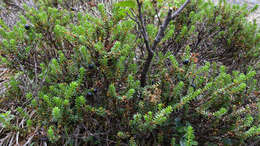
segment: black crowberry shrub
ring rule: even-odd
[[[1,37],[0,50],[1,63],[14,73],[6,84],[7,90],[0,98],[0,145],[30,144],[83,145],[182,145],[188,146],[197,145],[245,145],[259,142],[260,124],[259,78],[256,77],[257,71],[251,65],[258,61],[260,33],[255,22],[248,22],[246,18],[253,10],[249,10],[244,6],[230,5],[222,0],[216,5],[210,1],[198,0],[131,0],[102,2],[94,1],[76,1],[72,4],[69,0],[46,1],[40,0],[35,3],[35,7],[24,6],[24,12],[19,21],[11,28],[6,25],[4,21],[0,19],[0,33]],[[84,3],[84,7],[75,7]]]

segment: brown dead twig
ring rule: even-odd
[[[154,50],[155,50],[157,46],[165,35],[165,33],[164,33],[169,23],[173,20],[180,14],[190,1],[191,0],[186,0],[184,4],[177,10],[174,13],[172,8],[169,8],[168,13],[162,24],[160,25],[159,30],[154,40],[152,45],[149,44],[151,44],[147,34],[146,27],[144,23],[142,12],[142,2],[138,0],[137,0],[138,10],[138,17],[135,22],[136,22],[138,26],[141,31],[142,36],[144,40],[145,45],[148,52],[148,56],[145,61],[143,70],[141,74],[141,87],[144,87],[146,84],[146,77],[150,67],[150,65],[154,55]]]

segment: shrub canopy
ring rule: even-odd
[[[167,16],[169,8],[176,12],[182,5],[185,0],[131,1],[112,2],[95,4],[94,1],[88,2],[88,8],[68,8],[70,1],[60,0],[55,2],[38,0],[33,8],[24,4],[24,13],[20,17],[20,21],[11,28],[6,25],[4,21],[0,20],[0,32],[2,39],[0,44],[1,62],[15,72],[6,85],[8,89],[0,100],[1,113],[0,118],[1,144],[12,144],[17,143],[12,138],[17,137],[17,142],[24,144],[55,143],[59,145],[105,145],[171,145],[215,145],[219,144],[232,145],[246,144],[257,141],[260,133],[259,98],[259,81],[256,77],[256,68],[250,66],[256,63],[259,58],[259,42],[260,36],[256,23],[248,22],[246,18],[253,10],[249,11],[246,6],[231,5],[221,0],[217,5],[201,0],[192,0],[176,18],[171,21],[165,31],[164,36],[153,51],[153,55],[144,85],[141,86],[140,78],[143,72],[149,51],[146,44],[152,45],[162,23]],[[147,42],[142,35],[147,32]],[[143,19],[139,19],[141,13]]]

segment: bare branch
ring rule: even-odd
[[[158,44],[165,35],[164,33],[167,27],[171,20],[172,21],[174,19],[180,14],[190,1],[191,0],[186,0],[186,2],[176,11],[172,14],[173,10],[170,8],[168,12],[168,14],[165,19],[163,23],[160,27],[156,37],[153,44],[152,49],[153,51],[157,46]]]
[[[186,0],[186,2],[176,11],[172,14],[171,19],[174,19],[175,18],[180,14],[190,1],[191,0]]]
[[[170,8],[166,17],[162,25],[160,25],[159,30],[154,40],[152,47],[150,48],[148,37],[143,20],[141,9],[142,5],[139,0],[137,0],[139,16],[139,21],[140,19],[141,24],[138,24],[143,28],[141,28],[143,36],[148,52],[148,56],[145,62],[144,66],[143,71],[141,74],[141,87],[144,87],[146,84],[146,79],[147,73],[149,69],[152,59],[154,55],[154,51],[159,43],[165,35],[165,33],[164,33],[167,28],[168,24],[180,14],[190,1],[191,0],[186,0],[184,4],[176,11],[173,14],[173,10]]]
[[[145,27],[143,18],[141,10],[142,10],[142,3],[138,0],[137,0],[138,8],[138,14],[139,12],[138,16],[140,23],[137,23],[140,28],[144,41],[144,42],[146,46],[146,48],[148,52],[148,56],[145,62],[143,70],[141,74],[141,87],[144,87],[146,84],[146,76],[149,69],[150,64],[154,55],[153,50],[151,49],[149,41],[147,32]]]
[[[164,32],[166,29],[168,25],[172,19],[171,18],[172,13],[172,9],[169,9],[167,16],[164,21],[162,25],[161,25],[154,41],[152,48],[154,50],[157,46],[158,44],[164,36],[165,35]]]
[[[138,27],[140,27],[141,28],[141,26],[137,18],[137,16],[135,15],[132,9],[130,9],[130,13],[131,13],[131,15],[128,12],[127,15],[132,20],[138,25]],[[131,16],[132,15],[132,16]]]
[[[141,10],[142,10],[142,2],[141,4],[139,0],[137,0],[138,7],[138,11],[139,15],[138,13],[139,20],[141,24],[140,25],[143,37],[146,47],[148,51],[149,52],[153,53],[153,50],[151,50],[149,43],[148,35],[145,27],[143,18]]]

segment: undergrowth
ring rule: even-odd
[[[0,145],[27,144],[39,145],[45,143],[60,145],[160,145],[179,145],[183,146],[202,145],[242,145],[258,142],[260,133],[259,98],[259,80],[255,77],[257,72],[251,65],[256,63],[259,56],[259,42],[260,36],[255,22],[249,22],[245,19],[253,10],[249,11],[246,6],[231,5],[221,0],[218,5],[200,0],[194,0],[188,3],[181,12],[170,20],[160,41],[153,47],[156,41],[168,14],[176,12],[183,6],[184,0],[167,0],[163,1],[137,0],[115,2],[108,6],[104,3],[97,3],[88,10],[69,8],[66,0],[60,0],[55,3],[43,0],[38,0],[34,8],[24,5],[25,14],[20,16],[20,21],[11,28],[6,25],[4,21],[0,20],[0,34],[3,39],[0,44],[1,62],[15,73],[6,85],[8,89],[0,99],[1,112],[0,117]],[[148,67],[144,66],[149,62]]]

